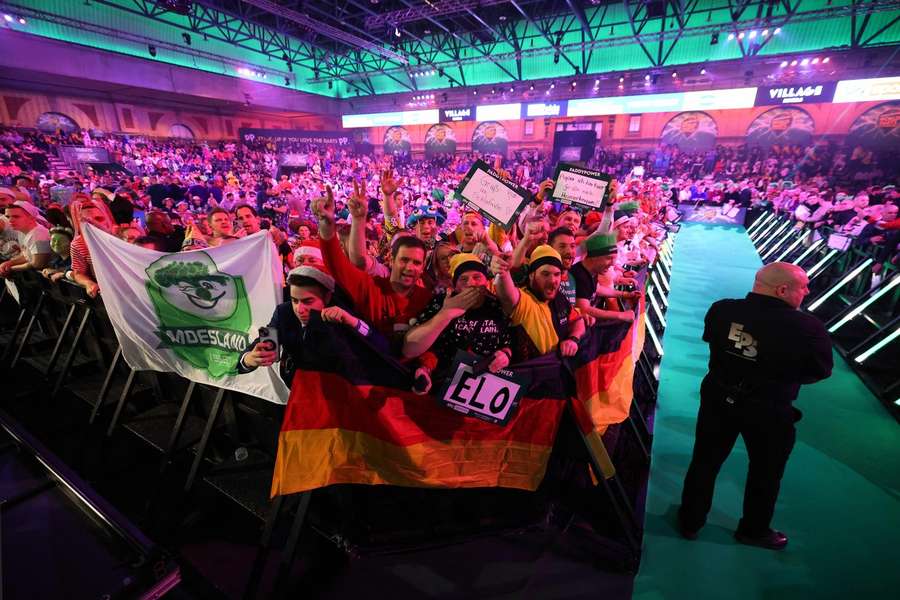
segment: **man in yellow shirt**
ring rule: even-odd
[[[579,342],[585,331],[585,326],[580,314],[575,311],[563,294],[558,294],[563,270],[562,260],[558,252],[548,245],[541,245],[533,250],[528,266],[528,283],[521,288],[516,287],[509,272],[509,262],[497,255],[492,261],[492,270],[496,273],[495,286],[497,296],[505,313],[509,316],[512,324],[520,328],[527,335],[519,349],[518,360],[526,360],[558,349],[563,358],[577,354]]]

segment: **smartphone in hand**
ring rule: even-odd
[[[278,333],[277,329],[270,327],[260,327],[258,331],[259,341],[257,345],[263,350],[278,352]]]

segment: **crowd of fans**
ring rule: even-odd
[[[831,227],[879,250],[882,260],[896,260],[900,222],[897,218],[898,191],[882,178],[875,158],[858,148],[848,154],[827,143],[810,148],[774,147],[767,153],[743,146],[690,155],[668,145],[643,155],[599,150],[587,165],[616,175],[610,208],[604,213],[578,211],[551,201],[548,158],[532,152],[495,165],[505,176],[532,191],[535,197],[508,232],[458,202],[453,191],[476,157],[462,154],[439,161],[399,163],[337,147],[275,147],[272,143],[203,142],[111,136],[92,138],[87,131],[66,136],[2,129],[0,139],[0,261],[0,276],[34,268],[53,281],[65,278],[84,287],[91,297],[101,294],[81,228],[86,221],[131,243],[163,252],[215,247],[265,229],[281,255],[297,326],[304,326],[312,311],[377,339],[398,357],[411,362],[427,391],[432,372],[444,374],[458,349],[485,356],[491,370],[555,350],[567,357],[575,353],[586,327],[597,321],[627,321],[634,318],[635,270],[653,260],[667,222],[677,218],[677,207],[691,202],[745,208],[764,204],[793,215],[801,227]],[[54,147],[71,144],[101,147],[129,173],[52,171]],[[242,371],[273,363],[275,356],[261,345],[255,345],[240,359]],[[280,157],[285,153],[304,155],[306,168],[280,171]]]

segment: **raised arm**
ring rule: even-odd
[[[516,286],[510,273],[510,264],[509,260],[498,254],[493,256],[491,262],[491,269],[496,275],[494,281],[495,287],[495,291],[505,314],[510,315],[518,304],[520,299],[520,291]]]
[[[349,199],[348,206],[352,218],[350,234],[347,250],[347,254],[352,264],[363,269],[367,268],[366,238],[366,221],[368,208],[365,196],[365,186],[354,180],[353,185],[353,193]]]

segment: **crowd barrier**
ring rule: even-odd
[[[166,514],[162,506],[188,507],[199,483],[237,505],[258,521],[261,531],[256,559],[248,569],[246,597],[261,595],[271,549],[279,547],[277,576],[266,584],[278,593],[285,593],[301,532],[316,532],[352,554],[431,545],[482,533],[494,524],[498,529],[533,525],[536,513],[546,517],[546,493],[479,488],[474,490],[427,490],[427,500],[420,489],[385,486],[339,486],[269,498],[284,407],[235,392],[191,382],[170,373],[133,371],[124,361],[101,298],[89,299],[81,288],[64,281],[53,285],[34,273],[15,276],[18,299],[14,305],[11,291],[3,289],[0,306],[18,308],[15,324],[2,337],[2,368],[27,369],[45,382],[51,402],[85,401],[85,428],[105,439],[129,433],[159,452],[158,480],[148,482],[148,501],[142,523]],[[643,273],[645,300],[643,345],[632,352],[637,356],[633,380],[634,397],[628,417],[590,444],[580,437],[573,414],[560,428],[553,452],[578,457],[589,464],[592,477],[586,483],[565,481],[557,486],[578,497],[590,513],[586,520],[616,556],[611,559],[619,568],[634,571],[640,559],[644,501],[652,440],[652,417],[655,405],[675,236],[671,233],[664,241],[653,264]],[[357,510],[359,501],[376,508],[382,504],[401,505],[403,518],[440,519],[431,506],[464,495],[478,495],[474,505],[485,511],[465,527],[445,522],[409,525],[400,534],[391,518],[379,525],[368,522],[364,535],[347,519],[380,519],[377,509]],[[179,480],[180,498],[159,497],[163,478]],[[511,501],[523,505],[511,518],[508,514]],[[490,509],[495,505],[504,518],[491,519]],[[177,519],[168,525],[177,529]]]
[[[809,278],[810,291],[801,308],[822,320],[837,350],[878,398],[885,403],[896,417],[900,419],[900,370],[896,369],[900,361],[900,269],[890,259],[893,253],[873,244],[865,244],[828,226],[813,228],[797,222],[788,215],[767,211],[758,214],[752,223],[748,223],[747,232],[764,263],[786,261],[803,268]]]

